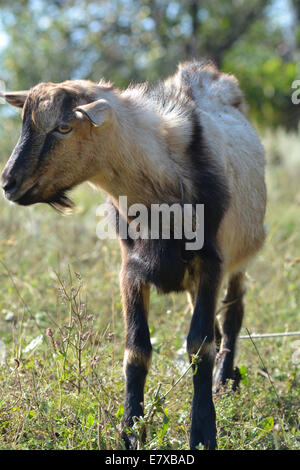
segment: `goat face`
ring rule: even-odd
[[[10,201],[23,205],[29,205],[41,202],[47,203],[60,210],[73,206],[73,202],[66,196],[66,191],[87,180],[101,171],[98,161],[95,157],[93,141],[96,133],[107,133],[109,126],[102,125],[110,121],[111,112],[109,104],[105,99],[101,99],[101,88],[91,82],[85,81],[68,81],[61,84],[41,83],[27,92],[6,93],[4,96],[7,102],[17,107],[23,108],[22,118],[23,120],[21,136],[3,172],[1,181],[5,197]]]

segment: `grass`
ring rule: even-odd
[[[96,209],[103,196],[84,185],[73,192],[79,211],[71,217],[62,217],[46,206],[23,208],[14,206],[0,199],[0,449],[121,449],[120,426],[123,409],[124,388],[122,372],[124,329],[119,290],[120,251],[117,241],[101,241],[96,236]],[[266,134],[264,138],[268,158],[267,179],[269,198],[267,217],[268,237],[264,248],[250,267],[246,303],[247,311],[242,332],[263,333],[299,330],[300,232],[299,228],[300,172],[298,144],[300,136],[279,132]],[[255,340],[256,349],[250,340],[240,340],[237,360],[242,373],[240,392],[234,393],[229,388],[215,397],[219,449],[300,449],[299,408],[299,338],[284,337],[273,339]],[[151,297],[150,327],[154,350],[152,367],[147,382],[145,398],[148,432],[148,441],[141,449],[188,449],[189,417],[191,398],[191,371],[186,372],[188,364],[182,350],[190,319],[185,295],[159,296],[154,290]],[[11,148],[16,135],[12,128],[0,148]],[[141,423],[137,422],[135,432],[139,435]]]

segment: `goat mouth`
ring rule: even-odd
[[[37,187],[38,189],[39,183],[37,182],[33,184],[28,188],[21,194],[20,196],[16,190],[14,194],[12,193],[5,193],[6,198],[12,202],[13,202],[20,205],[24,205],[24,206],[33,204],[40,201],[37,200],[37,195],[35,194]]]
[[[26,206],[32,205],[38,203],[47,203],[56,210],[63,213],[71,212],[74,207],[74,203],[65,193],[71,189],[71,187],[60,190],[55,193],[55,195],[47,199],[43,199],[38,193],[37,190],[39,186],[39,183],[36,183],[29,188],[19,198],[12,200],[19,205]]]

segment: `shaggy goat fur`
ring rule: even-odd
[[[123,92],[106,82],[68,81],[59,84],[41,83],[27,92],[5,93],[7,102],[24,109],[22,135],[2,175],[2,185],[7,199],[23,205],[46,202],[60,209],[73,205],[65,192],[84,181],[107,192],[117,216],[128,226],[129,218],[118,205],[119,196],[127,196],[129,205],[142,202],[148,209],[153,204],[204,204],[204,245],[201,250],[186,251],[184,239],[179,240],[172,234],[171,239],[121,239],[122,258],[121,287],[126,325],[126,349],[124,359],[126,386],[124,424],[126,428],[133,426],[134,417],[143,415],[144,386],[151,359],[151,345],[148,324],[150,286],[154,285],[160,292],[187,291],[194,310],[187,340],[187,349],[191,362],[195,353],[202,356],[193,376],[194,394],[192,407],[190,444],[193,449],[200,443],[211,450],[216,447],[215,413],[212,397],[212,377],[215,355],[215,339],[222,337],[222,353],[215,377],[217,385],[238,377],[233,365],[236,339],[243,320],[243,281],[247,264],[262,246],[265,234],[263,224],[266,200],[264,177],[264,152],[257,135],[247,118],[246,104],[235,77],[219,72],[211,62],[193,62],[180,65],[175,75],[153,87],[148,84],[132,85]],[[216,324],[215,313],[220,286],[228,278],[227,305],[221,334]],[[135,436],[124,431],[123,437],[127,447],[135,448]]]

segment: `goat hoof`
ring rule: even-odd
[[[232,381],[233,379],[232,390],[234,391],[238,390],[242,375],[241,377],[241,375],[240,371],[238,367],[235,367],[233,372]]]
[[[138,443],[143,444],[145,443],[146,439],[146,430],[143,426],[139,435],[133,432],[130,432],[130,427],[129,429],[128,427],[123,430],[121,434],[121,438],[124,443],[126,450],[137,450],[138,446]]]
[[[211,437],[204,438],[203,436],[202,436],[197,439],[196,439],[192,437],[190,443],[190,449],[193,450],[197,450],[199,449],[199,445],[203,445],[205,450],[216,450],[217,447],[216,438],[215,434],[213,433]]]
[[[215,415],[214,410],[212,415],[207,415],[201,418],[192,419],[190,435],[190,450],[197,450],[199,445],[203,445],[206,450],[215,450],[217,447],[217,443],[216,439],[217,435],[217,431],[215,421]]]
[[[124,443],[126,450],[137,450],[137,440],[136,436],[132,433],[123,431],[121,435],[121,438]]]
[[[226,387],[229,381],[232,381],[232,388],[233,392],[238,390],[241,378],[241,374],[239,368],[235,367],[233,371],[229,374],[223,369],[218,369],[215,375],[214,381],[214,385],[215,393],[218,393],[222,391],[222,389],[226,389]]]

